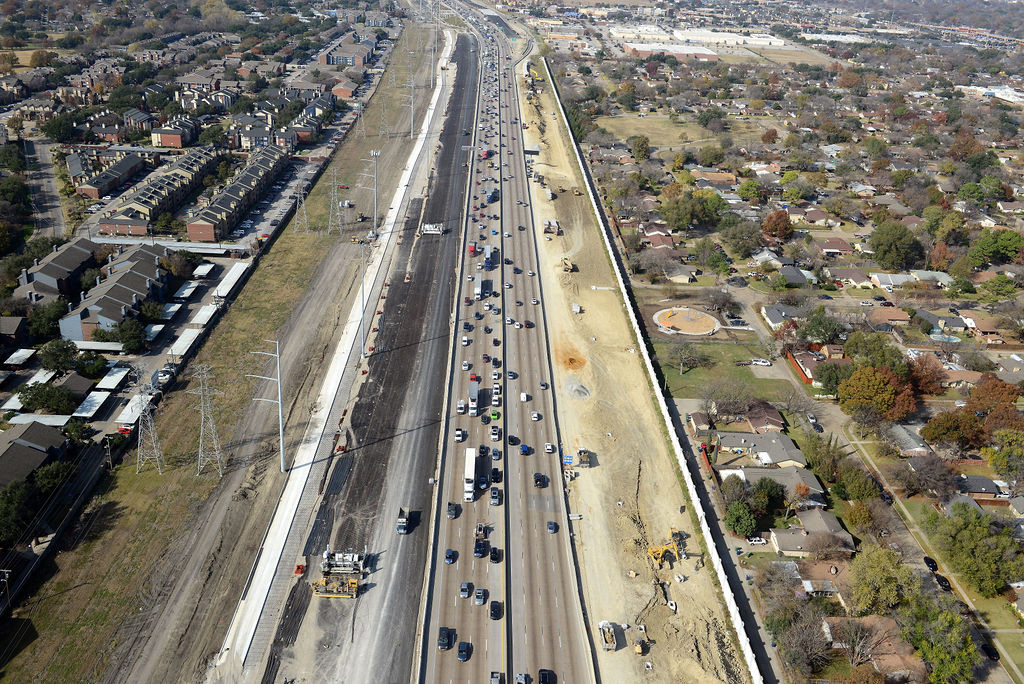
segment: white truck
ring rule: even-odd
[[[478,415],[479,407],[479,382],[475,381],[471,381],[469,389],[469,415],[474,417]]]
[[[464,496],[464,501],[471,502],[474,500],[474,495],[476,448],[467,446],[465,454]]]

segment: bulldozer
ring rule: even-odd
[[[680,558],[679,544],[682,543],[682,536],[678,530],[672,529],[670,533],[671,540],[666,544],[649,547],[647,555],[661,568],[664,561],[667,560],[667,554],[671,553],[674,562],[678,562]]]
[[[582,196],[583,193],[581,191],[578,187],[573,187],[572,190],[572,194],[575,196]]]

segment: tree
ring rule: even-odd
[[[763,477],[758,479],[750,489],[749,493],[748,502],[752,510],[756,515],[763,516],[780,509],[785,501],[785,489],[779,482]]]
[[[71,393],[66,389],[43,383],[24,384],[17,390],[17,394],[25,409],[31,412],[46,412],[59,415],[69,415],[74,412],[77,406],[77,402]]]
[[[908,372],[906,359],[898,348],[891,344],[889,336],[884,333],[867,333],[859,331],[850,335],[844,345],[844,353],[855,360],[859,364],[888,368],[901,377],[906,376]]]
[[[7,143],[0,147],[0,166],[9,170],[15,173],[19,173],[25,170],[26,165],[24,156],[19,145],[15,143]]]
[[[670,358],[673,364],[678,365],[680,375],[683,375],[687,371],[697,368],[713,365],[713,361],[706,351],[699,346],[691,342],[682,342],[673,345],[670,354]]]
[[[219,145],[223,143],[225,138],[224,130],[219,124],[214,124],[204,129],[199,136],[199,143],[203,145]]]
[[[7,126],[9,130],[15,138],[20,139],[24,124],[24,119],[20,116],[16,115],[7,120]]]
[[[735,474],[731,474],[723,480],[720,488],[722,495],[727,507],[733,503],[745,501],[747,494],[747,485],[745,481]]]
[[[37,50],[32,52],[30,59],[30,67],[34,68],[38,67],[49,66],[54,59],[58,57],[58,53],[44,50]]]
[[[845,413],[852,414],[860,406],[868,406],[892,421],[900,420],[914,411],[916,406],[912,391],[908,385],[902,381],[889,369],[870,366],[861,366],[839,385],[837,395],[840,406]]]
[[[850,563],[849,572],[851,591],[851,610],[855,615],[876,614],[887,614],[919,593],[920,589],[920,580],[911,568],[903,564],[898,555],[894,551],[877,547],[868,547],[860,552]]]
[[[763,191],[759,183],[753,179],[748,179],[741,184],[737,191],[738,196],[742,199],[749,201],[759,201],[763,199]]]
[[[27,316],[29,334],[38,341],[54,337],[58,330],[58,322],[68,311],[68,302],[63,299],[58,299],[32,310]]]
[[[1021,393],[1021,389],[1002,380],[992,373],[984,373],[981,378],[972,389],[965,408],[971,411],[990,412],[999,407],[1015,404]]]
[[[778,130],[774,128],[770,128],[762,134],[761,139],[762,143],[769,145],[772,145],[776,143],[778,139]]]
[[[842,363],[832,360],[827,360],[816,367],[814,373],[814,379],[821,383],[822,392],[827,395],[836,395],[839,385],[853,374],[855,367],[852,363]]]
[[[949,449],[957,457],[967,449],[979,447],[985,443],[986,437],[982,420],[971,411],[961,408],[939,413],[930,419],[920,431],[921,436],[930,443],[942,445]]]
[[[804,324],[799,330],[801,335],[810,341],[822,344],[832,344],[839,340],[844,331],[843,324],[828,314],[824,306],[819,306],[808,316]]]
[[[697,123],[701,126],[706,128],[710,126],[711,122],[725,118],[725,112],[721,109],[717,107],[710,107],[698,113]]]
[[[701,166],[714,167],[723,162],[725,155],[721,147],[714,145],[709,145],[700,149],[698,155],[698,162]]]
[[[757,521],[747,504],[741,501],[736,501],[729,505],[723,521],[727,529],[741,537],[749,537],[754,535],[757,531]]]
[[[838,465],[844,455],[842,448],[834,435],[830,435],[827,439],[812,433],[807,438],[803,447],[803,452],[810,468],[827,482],[835,482],[838,475]]]
[[[632,146],[632,154],[635,160],[638,162],[644,161],[650,158],[650,145],[649,140],[646,136],[638,135],[630,138],[629,140]]]
[[[870,159],[877,160],[887,156],[888,154],[888,147],[884,140],[874,137],[870,137],[863,140],[862,145],[863,149]]]
[[[78,356],[78,348],[71,340],[57,339],[49,342],[40,349],[38,358],[42,367],[48,370],[58,373],[65,373],[75,367]]]
[[[76,371],[83,376],[92,379],[98,379],[105,375],[108,368],[106,358],[95,352],[88,351],[79,354],[75,367]]]
[[[64,143],[71,142],[77,135],[74,119],[70,114],[62,114],[51,119],[40,126],[40,130],[47,136],[57,142]]]
[[[775,242],[785,242],[792,236],[793,228],[788,213],[783,210],[779,210],[768,215],[764,220],[762,224],[762,230],[766,237]]]
[[[943,389],[941,384],[945,376],[944,367],[937,357],[931,354],[919,354],[908,364],[908,378],[916,393],[922,395],[937,395],[942,393]]]
[[[923,260],[923,247],[907,226],[897,221],[885,221],[872,232],[869,242],[875,253],[874,259],[885,268],[902,271],[917,265]]]
[[[993,434],[994,445],[981,449],[981,455],[985,458],[996,473],[1011,483],[1013,493],[1018,494],[1024,490],[1024,431],[1018,430],[999,430]]]
[[[849,501],[866,501],[873,498],[877,498],[879,494],[878,490],[870,476],[861,468],[848,461],[840,464],[838,472],[838,482],[845,490]]]
[[[998,302],[1010,300],[1016,296],[1017,288],[1015,281],[1001,273],[979,285],[982,292],[982,300],[989,302]]]
[[[968,256],[974,266],[981,266],[989,262],[998,263],[1005,263],[1019,258],[1024,242],[1024,237],[1015,231],[1007,229],[983,229],[972,243]]]
[[[896,615],[903,637],[918,651],[930,668],[929,681],[935,684],[957,684],[973,681],[973,669],[981,659],[965,619],[956,612],[949,602],[941,602],[917,592]]]
[[[740,222],[720,229],[720,236],[732,253],[742,260],[748,258],[762,245],[762,234],[760,229],[754,222]]]
[[[959,502],[952,505],[952,514],[948,516],[932,513],[926,518],[924,526],[931,536],[932,542],[938,547],[958,576],[984,596],[994,597],[1011,581],[1018,580],[1024,573],[1024,557],[1009,528],[997,524],[991,514],[978,512]]]

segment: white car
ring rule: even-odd
[[[470,363],[467,361],[463,361],[461,365],[462,371],[466,371],[470,370]]]
[[[860,301],[860,306],[866,307],[870,307],[874,306],[874,302],[867,300],[864,300]]]
[[[506,289],[511,289],[512,287],[512,283],[510,282],[506,282],[504,286],[505,286]]]
[[[510,238],[511,236],[511,234],[507,231],[503,233],[503,234],[505,238]]]
[[[492,372],[492,376],[491,376],[493,381],[497,381],[501,379],[501,375],[499,370],[493,370]]]
[[[756,546],[765,545],[767,544],[765,539],[761,537],[750,537],[746,539],[748,544]]]
[[[463,429],[459,428],[455,430],[455,442],[463,442],[466,438],[466,433]]]
[[[508,325],[513,325],[514,321],[511,317],[506,317],[505,322]]]
[[[751,365],[762,366],[771,366],[772,362],[766,359],[756,358],[751,360]]]
[[[534,421],[539,421],[541,418],[541,413],[535,411],[531,413],[531,420]]]
[[[491,441],[500,441],[500,429],[496,426],[491,426],[490,431],[490,437]]]
[[[536,298],[532,298],[531,302],[533,305],[537,305],[539,304],[539,300]]]
[[[521,329],[523,326],[524,325],[520,322],[519,321],[515,322],[514,327],[517,329]]]
[[[535,272],[531,271],[533,270],[528,270],[530,271],[527,271],[527,275],[533,277],[531,276],[535,276]]]
[[[551,443],[545,443],[544,448],[546,453],[554,453],[555,449],[553,444]]]

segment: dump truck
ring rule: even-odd
[[[555,195],[550,188],[545,188],[546,197],[549,201],[555,199]]]
[[[408,533],[409,515],[407,510],[403,508],[400,508],[397,521],[397,532],[400,536]]]
[[[577,467],[582,468],[588,468],[591,466],[590,455],[589,451],[584,448],[578,448],[577,451]]]
[[[568,257],[562,257],[561,262],[562,272],[573,272],[574,268],[573,264]]]
[[[614,627],[610,621],[600,621],[599,626],[602,646],[605,651],[614,651],[616,648],[616,639]]]
[[[574,196],[582,196],[583,193],[581,191],[578,187],[573,187],[572,192]]]

